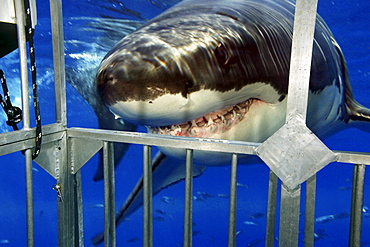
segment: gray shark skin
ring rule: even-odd
[[[285,123],[286,105],[294,12],[294,4],[287,0],[185,0],[153,19],[131,34],[123,38],[105,57],[101,63],[96,78],[96,86],[101,99],[115,116],[135,125],[145,125],[151,133],[159,134],[256,142],[263,142]],[[307,115],[307,125],[319,138],[324,138],[346,127],[353,126],[369,130],[370,110],[359,104],[353,97],[344,57],[332,34],[321,17],[317,16],[309,92]],[[230,156],[194,150],[194,162],[201,165],[221,165],[230,160]],[[130,205],[141,205],[140,182],[116,218],[117,224],[132,211]],[[170,159],[184,160],[185,150],[158,147],[162,153]],[[163,176],[172,174],[162,171],[156,181],[167,180],[172,182],[181,178],[173,179]],[[93,244],[99,244],[103,239],[102,234],[93,239]],[[170,165],[159,162],[162,170],[175,168]],[[163,183],[155,188],[165,188],[167,181]],[[152,176],[156,176],[154,167]],[[199,175],[204,170],[199,169]],[[244,161],[248,163],[248,156]]]

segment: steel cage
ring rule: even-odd
[[[263,143],[254,143],[194,138],[168,137],[149,134],[80,128],[67,128],[66,109],[66,95],[63,33],[62,4],[60,0],[50,0],[53,44],[56,115],[55,123],[43,126],[43,142],[41,154],[35,161],[53,177],[63,190],[63,200],[58,200],[58,246],[84,246],[81,179],[80,168],[101,148],[104,153],[104,186],[105,246],[116,246],[115,217],[113,142],[133,143],[143,145],[144,153],[144,209],[143,221],[144,227],[143,246],[152,246],[152,218],[151,163],[151,146],[168,146],[187,149],[185,191],[184,232],[184,246],[192,246],[192,150],[202,150],[232,153],[230,187],[228,246],[236,246],[236,190],[237,154],[259,155],[263,160],[269,161],[270,150],[276,149],[276,140],[272,138]],[[315,153],[319,152],[322,157],[314,170],[293,177],[288,168],[281,172],[273,164],[269,165],[271,169],[269,182],[266,236],[266,246],[274,246],[276,216],[280,213],[280,224],[289,227],[279,227],[279,246],[298,246],[298,234],[301,193],[301,184],[306,182],[305,229],[305,246],[314,246],[314,219],[316,184],[316,174],[321,168],[334,161],[353,164],[353,185],[350,221],[350,246],[360,246],[361,240],[365,166],[370,164],[370,156],[366,153],[359,153],[328,150],[316,137],[308,133],[305,121],[309,74],[300,73],[310,65],[313,31],[317,1],[313,0],[297,0],[296,14],[311,25],[304,25],[297,19],[295,23],[290,81],[306,82],[302,84],[290,83],[289,90],[291,97],[288,102],[287,125],[302,137],[312,140]],[[25,150],[27,201],[27,230],[28,246],[34,246],[34,235],[32,163],[31,151],[34,146],[35,129],[29,126],[29,110],[24,110],[25,121],[23,130],[1,134],[0,154],[2,155]],[[29,109],[28,92],[27,58],[22,18],[17,18],[19,42],[23,109]],[[293,162],[312,163],[312,156],[305,156],[304,160],[281,158],[288,164]],[[279,177],[282,181],[280,205],[280,212],[277,211],[277,194]],[[23,14],[21,0],[15,0],[17,17]],[[288,138],[282,148],[291,148],[294,142]],[[89,152],[79,152],[80,148],[88,142]],[[299,154],[306,153],[299,146],[293,151]],[[283,135],[287,132],[283,128],[276,135]]]

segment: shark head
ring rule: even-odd
[[[267,138],[284,120],[284,103],[287,87],[287,78],[288,64],[288,57],[290,52],[288,35],[280,44],[287,49],[286,53],[276,54],[278,57],[264,56],[274,49],[270,44],[257,40],[262,38],[255,35],[259,30],[252,23],[248,26],[237,18],[221,11],[216,16],[212,13],[202,13],[190,21],[175,17],[170,19],[161,17],[159,21],[153,21],[134,33],[126,37],[106,56],[101,65],[97,77],[97,86],[100,94],[113,113],[127,121],[148,126],[149,132],[184,136],[261,141]],[[237,128],[243,124],[243,131]],[[263,123],[269,123],[269,127],[265,127]],[[257,130],[255,127],[264,129],[264,131]],[[280,31],[286,31],[283,26]]]
[[[197,1],[191,0],[179,4],[155,18],[138,30],[122,39],[104,58],[98,71],[96,83],[99,94],[110,110],[116,116],[134,124],[145,125],[151,133],[181,136],[223,139],[256,142],[263,142],[284,124],[291,48],[294,6],[287,1],[278,2],[234,1],[227,3],[220,1],[213,2],[210,9],[206,1]],[[324,135],[334,129],[327,127],[349,122],[349,117],[346,97],[352,97],[350,87],[346,77],[346,67],[340,50],[323,20],[318,16],[316,27],[310,86],[310,97],[308,109],[308,125],[317,134]]]

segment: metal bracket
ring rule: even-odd
[[[34,161],[39,165],[53,177],[57,180],[59,178],[60,164],[63,164],[63,162],[66,162],[65,157],[62,152],[66,147],[66,131],[62,131],[64,132],[59,132],[45,136],[44,136],[43,140],[42,149],[38,157]]]
[[[86,139],[78,138],[69,138],[70,144],[70,152],[71,166],[71,170],[72,174],[76,174],[82,167],[84,165],[103,147],[103,141],[97,140]]]
[[[319,138],[310,130],[306,126],[303,119],[296,117],[291,119],[281,128],[274,134],[264,142],[256,149],[256,153],[284,183],[288,188],[292,190],[315,174],[321,169],[331,162],[335,160],[336,157],[334,153],[323,144]]]

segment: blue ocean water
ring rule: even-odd
[[[177,2],[176,0],[101,0],[97,1],[85,0],[63,0],[66,66],[79,72],[73,75],[89,83],[91,76],[105,54],[113,44],[140,24],[160,13]],[[369,86],[370,68],[370,20],[368,16],[370,9],[370,2],[366,0],[320,0],[318,10],[332,30],[346,57],[355,96],[360,103],[370,107]],[[230,171],[229,167],[208,168],[201,177],[194,180],[194,205],[193,214],[194,246],[227,246],[227,226],[229,181]],[[349,212],[351,193],[352,165],[332,163],[318,173],[318,180],[316,216],[343,215],[340,219],[316,224],[315,231],[319,236],[314,246],[347,246],[348,240],[349,218],[345,216]],[[238,195],[237,246],[263,246],[264,242],[267,198],[268,169],[264,164],[238,167]],[[25,181],[23,158],[20,153],[1,156],[0,187],[0,246],[26,246]],[[55,123],[52,57],[49,8],[48,0],[38,0],[38,23],[35,36],[36,51],[42,120],[44,124]],[[183,182],[160,192],[154,199],[154,246],[181,246],[182,239],[183,205]],[[35,246],[57,246],[57,200],[55,191],[51,189],[56,180],[34,163]],[[103,229],[103,184],[91,182],[98,161],[96,157],[82,168],[83,189],[85,245],[90,247],[90,237]],[[141,147],[135,145],[130,148],[129,154],[116,171],[116,186],[117,210],[121,206],[141,174]],[[97,128],[97,120],[92,109],[71,85],[67,84],[68,127]],[[369,140],[370,134],[354,129],[347,129],[324,141],[333,150],[369,152],[370,146]],[[120,226],[117,231],[118,246],[142,246],[141,209]],[[19,71],[17,51],[0,60],[0,67],[6,73],[13,104],[20,106]],[[5,115],[0,113],[0,132],[11,131],[5,123]],[[363,217],[363,233],[370,231],[370,218]],[[363,234],[363,246],[370,245],[370,236]],[[365,179],[365,194],[370,190],[368,173]],[[365,206],[370,206],[370,197],[365,195]]]

